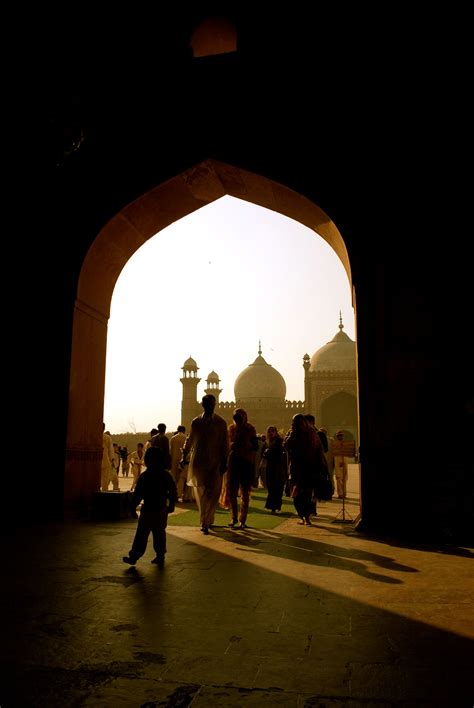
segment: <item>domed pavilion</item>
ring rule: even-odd
[[[342,316],[340,316],[339,332],[327,343],[315,352],[311,358],[306,354],[303,360],[303,365],[305,372],[305,401],[307,409],[315,415],[318,426],[326,428],[331,436],[339,429],[343,429],[346,434],[346,439],[357,439],[358,420],[357,411],[357,382],[356,344],[343,330]]]
[[[326,427],[331,436],[340,428],[346,431],[346,439],[357,438],[356,357],[356,344],[343,330],[342,318],[340,318],[339,331],[332,340],[315,352],[311,359],[307,353],[303,358],[305,401],[290,401],[286,399],[286,384],[282,374],[266,361],[262,354],[260,342],[256,359],[238,374],[234,384],[235,401],[223,402],[218,399],[222,391],[218,374],[214,370],[207,376],[205,392],[213,394],[217,402],[215,412],[222,416],[229,425],[232,421],[232,414],[235,408],[240,407],[246,410],[250,421],[256,428],[258,433],[263,433],[269,425],[274,425],[280,430],[286,431],[290,427],[292,418],[297,413],[313,413],[318,427]],[[195,360],[190,357],[183,365],[183,376],[182,423],[188,431],[192,419],[203,412],[197,394],[197,387],[200,380],[197,375],[198,369]]]

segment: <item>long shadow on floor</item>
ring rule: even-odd
[[[415,569],[396,563],[396,558],[267,531],[234,532],[219,528],[214,533],[242,548],[242,559],[262,553],[298,560],[292,575],[229,555],[225,544],[196,533],[196,541],[169,535],[167,563],[163,572],[150,564],[151,548],[137,570],[123,569],[120,550],[127,547],[134,529],[130,523],[106,523],[32,528],[8,536],[9,554],[18,562],[7,568],[0,589],[4,621],[2,705],[54,708],[67,705],[171,705],[189,706],[197,695],[196,705],[229,705],[231,691],[237,705],[250,704],[275,706],[354,705],[467,706],[472,704],[472,640],[390,611],[319,586],[301,563],[330,564],[386,584],[386,576],[372,573],[365,564],[371,562],[391,572],[410,573]],[[391,587],[379,584],[379,595],[390,601]],[[441,573],[440,582],[448,592],[452,577]],[[470,606],[457,604],[454,610],[467,612]],[[184,701],[177,701],[185,687],[189,694]],[[264,691],[268,693],[265,703],[260,702]]]
[[[273,531],[255,531],[250,529],[233,531],[217,527],[212,530],[219,536],[240,546],[248,552],[265,554],[312,565],[331,566],[350,572],[375,581],[391,584],[402,584],[402,580],[398,578],[373,572],[363,562],[367,561],[392,572],[415,573],[417,569],[397,563],[394,558],[383,556],[365,551],[352,549],[346,549],[317,540],[290,537]]]

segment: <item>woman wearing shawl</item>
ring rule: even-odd
[[[265,466],[265,473],[268,492],[265,508],[270,509],[273,515],[277,511],[281,510],[284,485],[287,477],[287,468],[285,451],[283,447],[283,441],[274,425],[267,428],[267,447],[263,454],[263,458]]]
[[[239,520],[241,528],[246,528],[246,523],[250,498],[250,494],[255,472],[255,457],[258,446],[256,431],[253,425],[248,422],[246,411],[240,408],[234,411],[233,418],[234,422],[229,427],[229,435],[230,449],[226,479],[226,498],[222,504],[225,508],[231,507],[232,519],[230,525],[233,529]],[[239,516],[237,498],[240,490],[241,500]]]
[[[289,464],[291,480],[291,493],[293,498],[295,509],[301,520],[302,524],[311,525],[310,515],[312,508],[312,499],[315,492],[315,480],[317,475],[326,468],[326,464],[321,443],[315,428],[309,424],[302,414],[298,414],[293,417],[292,426],[285,438],[284,445],[289,457]]]

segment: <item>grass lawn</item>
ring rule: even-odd
[[[284,521],[295,516],[294,508],[292,499],[283,496],[282,510],[274,515],[268,510],[264,508],[267,495],[266,490],[252,490],[248,515],[246,524],[249,528],[262,529],[273,529]],[[191,510],[173,514],[168,516],[168,526],[200,526],[199,514],[193,503]],[[217,507],[214,526],[226,526],[230,523],[231,519],[230,511]]]

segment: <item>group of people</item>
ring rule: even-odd
[[[231,511],[230,527],[246,528],[246,524],[252,486],[256,486],[256,460],[263,447],[254,427],[249,421],[245,410],[239,408],[234,411],[233,422],[228,429],[225,420],[215,413],[216,398],[211,394],[206,394],[202,400],[203,414],[192,420],[190,433],[183,447],[180,464],[183,468],[188,465],[187,482],[193,489],[200,516],[201,531],[207,536],[214,521],[218,504]],[[271,426],[267,432],[268,441],[262,455],[265,465],[264,477],[268,491],[266,507],[271,509],[274,513],[281,508],[283,489],[286,477],[286,464],[280,438],[275,427]],[[238,502],[240,495],[240,509]]]
[[[218,504],[231,511],[230,527],[246,528],[246,524],[252,487],[256,485],[256,459],[261,452],[260,472],[265,481],[268,492],[265,507],[275,514],[281,509],[283,494],[286,486],[293,500],[294,506],[302,524],[311,525],[311,515],[316,513],[318,479],[329,476],[328,462],[330,449],[325,431],[316,429],[314,416],[298,414],[293,417],[291,428],[283,439],[274,425],[267,428],[265,449],[258,445],[261,439],[242,408],[234,410],[233,422],[228,428],[224,419],[214,412],[217,399],[210,393],[202,398],[203,413],[192,421],[189,434],[186,438],[184,426],[179,426],[176,434],[169,440],[165,433],[166,427],[163,423],[161,430],[153,430],[144,451],[143,462],[146,469],[134,483],[132,503],[134,509],[143,501],[134,542],[128,556],[124,557],[124,562],[134,565],[145,551],[148,537],[151,531],[158,566],[163,563],[166,550],[166,535],[167,515],[172,512],[178,499],[184,500],[187,486],[192,488],[200,517],[201,532],[207,536],[214,522]],[[338,482],[338,496],[345,494],[344,483],[340,491]],[[340,479],[340,471],[336,467],[336,480]],[[336,438],[344,434],[339,431]],[[341,473],[347,474],[347,467]]]

